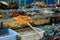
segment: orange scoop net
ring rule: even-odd
[[[26,16],[25,16],[20,15],[16,17],[15,20],[19,21],[21,23],[26,25],[27,23],[30,27],[31,28],[42,38],[43,36],[31,25],[29,24],[32,23],[32,19],[30,17]]]
[[[26,16],[25,16],[20,15],[16,17],[15,20],[16,20],[23,24],[32,23],[32,19],[30,17]]]

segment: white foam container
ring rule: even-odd
[[[35,32],[28,32],[24,35],[22,35],[18,33],[19,37],[19,40],[39,40],[41,37]],[[43,36],[43,35],[45,31],[39,28],[36,28],[42,36]]]

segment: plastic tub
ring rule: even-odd
[[[0,40],[17,40],[18,34],[14,31],[10,29],[3,29],[1,30],[0,31]],[[6,34],[6,35],[5,36],[5,34]]]

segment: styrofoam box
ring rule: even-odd
[[[19,34],[14,31],[10,29],[1,29],[0,31],[0,35],[3,34],[9,34],[5,36],[1,36],[0,39],[1,40],[17,40],[18,35]]]
[[[19,31],[18,34],[20,37],[20,39],[18,40],[39,40],[40,38],[40,37],[36,32],[32,31],[31,32],[27,32],[23,35],[19,34]],[[37,28],[36,28],[42,36],[43,36],[43,35],[45,31],[41,29]],[[22,29],[17,29],[20,30]],[[23,28],[22,30],[24,30]],[[15,31],[17,31],[16,29]]]

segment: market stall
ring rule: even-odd
[[[0,1],[0,40],[60,40],[60,3],[58,2],[59,0],[58,1],[54,0],[45,0],[47,1],[43,0],[31,0],[33,1],[29,0],[10,0],[9,2],[7,1]]]

